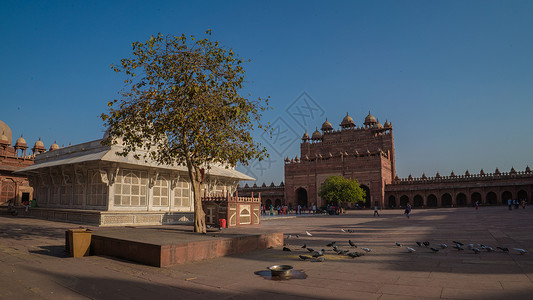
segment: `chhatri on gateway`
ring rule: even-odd
[[[320,185],[330,176],[337,175],[357,180],[366,193],[366,203],[361,205],[372,206],[376,205],[382,208],[392,208],[405,207],[409,202],[415,207],[452,207],[473,205],[477,202],[481,205],[507,205],[509,199],[529,202],[533,193],[533,173],[528,165],[524,171],[518,171],[513,168],[507,172],[496,169],[493,173],[482,170],[477,173],[454,174],[453,171],[448,177],[438,173],[433,177],[429,177],[424,174],[419,178],[414,178],[410,175],[406,178],[399,178],[395,172],[395,164],[393,126],[388,120],[383,124],[369,112],[362,125],[358,126],[348,114],[341,120],[340,129],[334,129],[333,125],[326,119],[320,130],[316,129],[311,136],[305,131],[300,146],[300,155],[292,159],[286,158],[284,167],[285,179],[280,185],[245,186],[238,189],[241,195],[261,192],[263,204],[268,207],[281,205],[309,207],[316,205],[321,208],[327,204],[318,195]]]

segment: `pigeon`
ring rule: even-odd
[[[363,250],[367,252],[371,252],[372,250],[368,248],[360,248]]]
[[[495,249],[489,246],[486,246],[482,248],[486,250],[489,252],[493,252],[494,250]]]
[[[505,247],[498,247],[500,246],[496,247],[504,252],[509,252],[509,249]]]
[[[304,260],[311,259],[313,258],[311,256],[303,255],[299,255],[300,259]]]
[[[474,248],[474,244],[468,244],[467,246],[469,249],[473,249]]]
[[[328,247],[333,247],[335,245],[336,241],[332,242],[331,242],[326,245]]]
[[[447,244],[443,243],[438,245],[439,246],[443,249],[447,248],[448,247]]]
[[[519,254],[523,254],[522,255],[527,253],[528,251],[524,249],[518,248],[513,248],[513,250],[515,250],[519,252],[521,253]]]
[[[347,255],[348,252],[349,254],[349,250],[342,250],[337,253],[340,255]]]
[[[396,243],[395,242],[396,246],[401,247],[402,246],[401,243],[397,242]]]
[[[350,229],[348,229],[348,233],[353,233],[354,231]]]
[[[431,244],[427,241],[424,241],[423,244],[426,248],[427,247]]]
[[[315,250],[311,248],[305,248],[310,252],[315,252]]]
[[[335,245],[333,246],[333,250],[337,252],[340,251],[338,247]]]
[[[460,242],[454,241],[452,241],[453,243],[457,245],[457,244],[461,246],[465,245],[464,244]]]
[[[473,248],[471,249],[475,254],[479,254],[480,252],[481,251],[477,248]]]
[[[306,235],[311,236],[313,235],[307,231],[306,230]]]
[[[296,236],[296,238],[299,238],[300,237],[297,233]]]
[[[456,245],[452,247],[455,248],[458,250],[464,250],[464,248],[459,244],[456,244]]]
[[[324,251],[326,250],[323,249],[319,251],[315,251],[312,256],[316,258],[324,255]]]
[[[290,234],[288,234],[287,239],[293,238],[292,237],[292,235]]]
[[[350,240],[348,241],[349,243],[349,245],[355,248],[357,248],[357,245],[355,244]]]
[[[364,255],[364,253],[354,252],[349,252],[347,253],[346,254],[346,255],[352,258],[354,258],[359,257]]]
[[[323,257],[318,257],[316,258],[315,258],[314,262],[324,262],[325,260],[325,258]]]
[[[341,232],[347,232],[343,229],[341,229]]]
[[[438,252],[440,250],[438,249],[433,247],[429,248],[434,252]]]
[[[416,243],[420,248],[422,245],[422,243],[417,241]]]
[[[305,243],[301,248],[305,248],[304,249],[307,247]]]
[[[289,248],[285,247],[283,247],[283,251],[291,251]]]
[[[411,253],[416,252],[416,250],[410,247],[406,247],[409,253],[410,252]]]

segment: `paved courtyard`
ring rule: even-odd
[[[478,211],[469,208],[414,210],[409,220],[398,210],[383,210],[380,217],[372,217],[373,211],[351,211],[342,216],[291,217],[266,220],[256,230],[280,231],[293,236],[285,241],[292,251],[282,251],[281,247],[165,268],[151,267],[107,257],[69,258],[64,253],[64,231],[79,225],[0,215],[0,299],[7,299],[212,299],[412,299],[416,298],[469,299],[531,299],[533,295],[533,253],[522,254],[510,248],[533,249],[533,208],[508,211],[506,207],[481,207]],[[327,250],[324,262],[301,261],[297,255],[309,254],[302,245],[319,250],[334,240],[339,248],[362,252],[361,247],[373,249],[369,254],[353,259]],[[255,273],[275,264],[289,264],[307,275],[307,279],[294,279],[283,281],[268,280]],[[483,251],[477,255],[466,247],[469,243],[508,247],[511,253]],[[450,247],[435,253],[428,248],[416,246],[416,241],[430,241],[430,247],[443,242]],[[459,241],[465,244],[465,251],[451,249],[452,241]],[[417,252],[409,253],[404,246],[414,247]],[[350,248],[348,240],[355,242],[359,248]],[[395,241],[406,245],[397,248]],[[232,229],[226,229],[223,233],[231,233]],[[306,236],[306,230],[313,236]]]

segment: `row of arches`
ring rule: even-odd
[[[281,198],[280,200],[279,198],[274,200],[270,199],[266,199],[263,203],[264,204],[266,208],[270,208],[271,205],[275,207],[281,206],[282,204]]]
[[[509,199],[517,199],[521,201],[523,200],[527,202],[529,198],[528,192],[524,190],[520,190],[515,194],[509,191],[502,192],[499,198],[497,193],[491,191],[483,195],[477,191],[470,194],[462,193],[455,194],[455,198],[449,193],[445,193],[439,196],[430,193],[425,199],[422,195],[417,194],[411,198],[407,195],[401,195],[398,200],[394,195],[389,196],[388,201],[388,208],[401,207],[405,207],[409,202],[415,207],[445,207],[460,206],[458,207],[475,205],[476,202],[480,204],[489,205],[499,205],[497,204],[507,205]]]

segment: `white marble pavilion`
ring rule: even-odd
[[[31,210],[31,215],[38,218],[67,221],[104,226],[174,224],[192,223],[194,219],[193,194],[186,167],[178,166],[159,165],[154,162],[147,162],[143,159],[137,160],[131,154],[126,157],[115,155],[121,146],[103,146],[99,140],[58,149],[35,155],[35,164],[16,171],[28,176],[34,189],[34,196],[38,207]],[[233,169],[220,166],[211,166],[206,172],[206,178],[201,196],[233,194],[236,189],[239,180],[255,180]]]

